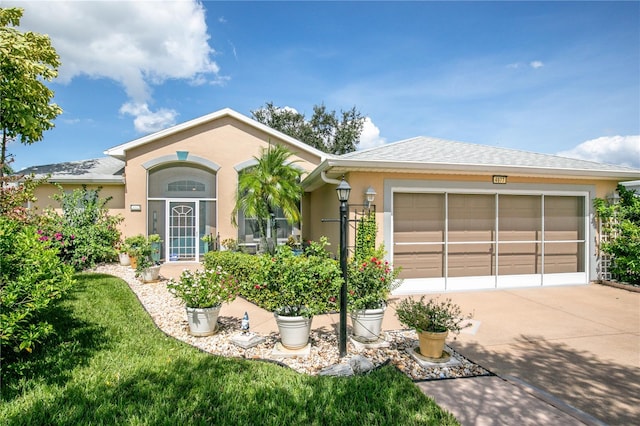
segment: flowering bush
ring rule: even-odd
[[[263,308],[284,316],[296,316],[300,315],[308,317],[333,310],[336,306],[342,279],[338,262],[330,257],[323,247],[327,244],[324,238],[320,243],[312,243],[310,248],[304,254],[296,255],[289,246],[279,246],[275,254],[266,254],[259,256],[258,265],[249,284],[243,288],[243,294],[250,300]]]
[[[397,279],[400,271],[399,268],[394,268],[389,262],[382,259],[384,252],[383,246],[375,251],[371,257],[363,260],[353,259],[348,266],[348,305],[350,310],[375,309],[383,307],[391,292],[401,284],[401,280]]]
[[[232,302],[237,297],[239,290],[239,285],[236,279],[230,274],[218,267],[214,269],[207,269],[193,272],[188,270],[183,271],[179,280],[170,280],[167,287],[171,293],[184,301],[187,307],[194,308],[207,308],[217,306],[225,302]]]
[[[56,250],[48,247],[39,242],[35,227],[4,217],[0,216],[0,341],[2,349],[1,357],[3,361],[15,356],[24,351],[31,352],[36,344],[43,341],[45,337],[55,332],[52,325],[46,321],[48,310],[71,289],[75,282],[73,278],[73,268],[62,263]]]
[[[44,242],[48,247],[56,248],[62,261],[72,266],[77,270],[81,270],[91,267],[100,262],[106,262],[115,260],[117,256],[116,247],[120,240],[120,233],[117,226],[122,220],[122,216],[110,216],[106,207],[109,198],[100,198],[99,194],[101,189],[87,189],[84,185],[82,189],[77,189],[70,193],[61,193],[53,197],[61,203],[63,215],[49,209],[41,218],[38,232],[40,241]]]

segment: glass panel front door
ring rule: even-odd
[[[170,260],[196,260],[196,244],[197,240],[196,225],[196,202],[169,202],[169,254]]]

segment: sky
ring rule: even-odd
[[[55,92],[54,100],[64,111],[40,142],[27,146],[14,142],[7,147],[14,157],[13,169],[101,157],[106,149],[227,107],[246,115],[268,102],[311,116],[314,105],[323,104],[330,110],[347,110],[355,106],[367,118],[359,150],[418,136],[424,136],[573,157],[640,168],[640,2],[433,2],[353,2],[90,1],[0,1],[0,7],[18,6],[25,9],[20,28],[49,35],[62,61],[58,78],[47,85]]]

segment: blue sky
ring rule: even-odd
[[[226,107],[247,115],[268,101],[310,115],[314,104],[324,103],[329,109],[348,109],[354,106],[368,118],[361,149],[421,135],[630,165],[640,169],[640,2],[278,2],[108,1],[3,1],[2,7],[17,5],[25,9],[21,28],[49,34],[63,62],[58,79],[50,85],[63,112],[41,142],[28,146],[10,144],[9,151],[15,155],[14,168],[100,157],[105,149]]]

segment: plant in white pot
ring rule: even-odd
[[[130,259],[129,255],[130,247],[127,243],[123,242],[121,242],[117,245],[116,249],[118,253],[119,261],[120,265],[125,266],[130,266]]]
[[[453,303],[451,299],[446,299],[442,301],[437,298],[432,298],[425,301],[426,296],[422,296],[419,300],[412,298],[403,299],[396,305],[396,314],[400,322],[408,327],[416,330],[419,340],[420,354],[425,357],[437,359],[443,357],[444,346],[446,338],[449,332],[457,334],[464,328],[471,326],[469,320],[472,316],[471,314],[463,316],[460,307]]]
[[[355,339],[362,342],[372,342],[379,339],[388,298],[393,290],[397,288],[402,282],[398,277],[400,269],[396,268],[383,258],[385,249],[381,246],[367,257],[355,258],[348,264],[348,306],[352,323],[352,334]]]
[[[262,307],[273,311],[280,332],[281,344],[288,349],[301,349],[308,344],[312,319],[314,315],[328,312],[335,309],[342,280],[338,262],[330,257],[324,249],[327,240],[323,238],[320,243],[314,242],[302,255],[295,255],[290,246],[280,246],[274,255],[265,254],[261,255],[252,282],[252,288],[248,289],[248,297]]]
[[[213,269],[206,269],[202,271],[183,271],[179,280],[170,280],[167,287],[172,294],[182,300],[185,304],[190,333],[195,336],[207,336],[215,333],[218,316],[223,303],[230,303],[237,297],[239,290],[239,284],[233,276],[218,267]]]

